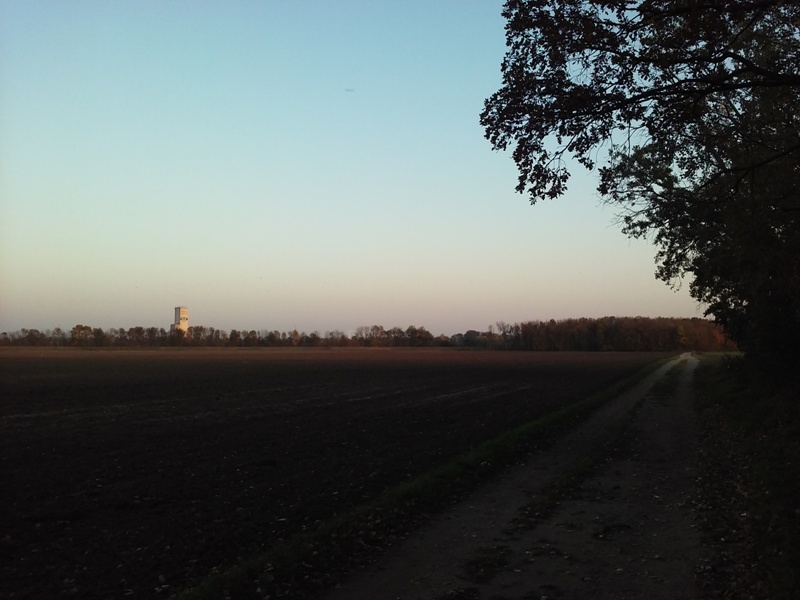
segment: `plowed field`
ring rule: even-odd
[[[0,350],[0,596],[10,598],[159,598],[199,581],[215,568],[224,569],[290,535],[375,496],[387,487],[416,476],[468,450],[503,431],[590,395],[664,355],[648,353],[517,353],[403,349],[262,349],[97,351],[12,349]]]

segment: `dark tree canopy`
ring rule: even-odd
[[[698,0],[508,0],[504,10],[508,50],[502,65],[503,86],[486,101],[480,120],[495,149],[511,149],[519,171],[517,191],[528,194],[532,203],[564,194],[569,177],[566,159],[571,157],[588,169],[598,168],[600,195],[619,207],[623,232],[635,237],[651,235],[657,246],[657,277],[669,282],[691,274],[691,292],[742,346],[756,356],[791,356],[800,334],[800,2],[749,0],[704,1]]]

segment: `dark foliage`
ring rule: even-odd
[[[657,246],[657,278],[670,282],[687,274],[692,277],[691,292],[750,356],[760,361],[797,360],[793,347],[800,333],[800,47],[800,3],[752,0],[701,3],[686,0],[508,0],[505,7],[508,51],[502,66],[503,87],[487,100],[480,120],[495,149],[511,149],[520,173],[517,188],[534,202],[563,195],[570,175],[566,161],[570,156],[589,170],[599,166],[599,193],[619,207],[623,232],[633,237],[652,236]],[[608,149],[608,158],[597,165],[600,148]]]

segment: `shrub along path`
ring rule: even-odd
[[[366,571],[347,578],[328,596],[328,600],[360,598],[385,599],[437,599],[624,598],[698,598],[695,573],[705,562],[693,496],[696,476],[697,430],[691,382],[698,359],[685,355],[667,364],[609,404],[549,450],[533,456],[525,465],[511,470],[411,536]]]

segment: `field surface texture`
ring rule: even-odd
[[[100,351],[7,349],[0,352],[0,455],[3,483],[0,493],[0,596],[7,598],[162,598],[270,548],[275,543],[369,500],[393,485],[421,475],[509,429],[580,400],[630,374],[663,355],[628,353],[513,353],[442,350],[341,349]]]

